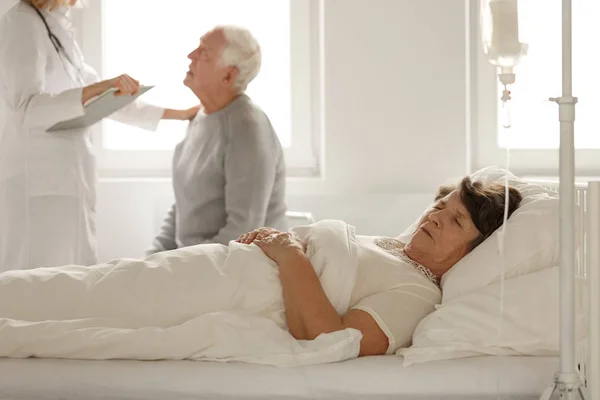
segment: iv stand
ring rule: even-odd
[[[559,168],[560,248],[560,287],[559,292],[560,310],[560,368],[555,377],[554,383],[542,395],[541,400],[557,399],[566,400],[587,400],[579,374],[576,368],[575,295],[575,157],[574,134],[575,108],[578,99],[572,96],[572,0],[562,0],[562,97],[549,99],[559,104],[560,138]]]

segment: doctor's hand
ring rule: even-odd
[[[82,93],[82,104],[86,104],[90,100],[95,97],[100,95],[106,91],[113,88],[117,88],[115,94],[116,96],[129,95],[133,95],[139,92],[139,82],[125,74],[117,77],[92,84],[83,88]]]
[[[109,88],[117,88],[117,91],[115,92],[115,96],[134,95],[138,93],[140,85],[138,80],[131,78],[128,74],[124,74],[114,78],[107,81]]]
[[[196,115],[201,108],[201,104],[197,106],[186,109],[165,109],[165,110],[161,119],[179,120],[183,121],[188,120],[192,120]]]
[[[201,105],[197,105],[186,110],[183,110],[183,119],[186,120],[191,120],[195,117],[198,112],[202,107]]]

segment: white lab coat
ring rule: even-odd
[[[59,39],[76,67],[58,55],[49,38],[42,21],[30,6],[20,2],[0,18],[0,271],[70,264],[91,265],[97,262],[95,221],[96,217],[96,164],[90,131],[86,129],[49,133],[44,131],[56,122],[82,115],[83,109],[81,102],[82,85],[96,82],[98,78],[93,70],[84,64],[66,15],[60,12],[43,11],[50,28]],[[136,102],[111,116],[117,120],[151,130],[155,130],[163,114],[162,108]]]

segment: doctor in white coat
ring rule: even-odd
[[[45,131],[57,122],[83,115],[83,103],[110,88],[117,87],[119,96],[135,94],[139,89],[139,83],[126,75],[99,82],[95,72],[83,62],[83,58],[75,41],[68,10],[78,0],[0,0],[0,45],[0,271],[70,264],[89,265],[97,263],[95,222],[96,216],[96,167],[91,135],[89,129],[77,129],[51,133]],[[155,130],[161,119],[191,119],[196,113],[196,107],[185,110],[164,109],[136,101],[110,117],[114,119],[149,130]]]

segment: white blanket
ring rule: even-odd
[[[90,267],[70,266],[6,272],[0,275],[0,357],[41,357],[95,359],[137,359],[141,360],[180,359],[223,361],[240,361],[285,366],[333,362],[357,357],[361,336],[357,330],[350,329],[323,335],[312,341],[297,341],[288,333],[277,265],[256,246],[232,242],[227,246],[217,244],[193,246],[150,256],[144,260],[122,259]],[[353,227],[341,221],[327,220],[292,230],[308,242],[307,253],[332,304],[340,314],[346,313],[356,274],[357,254]]]

